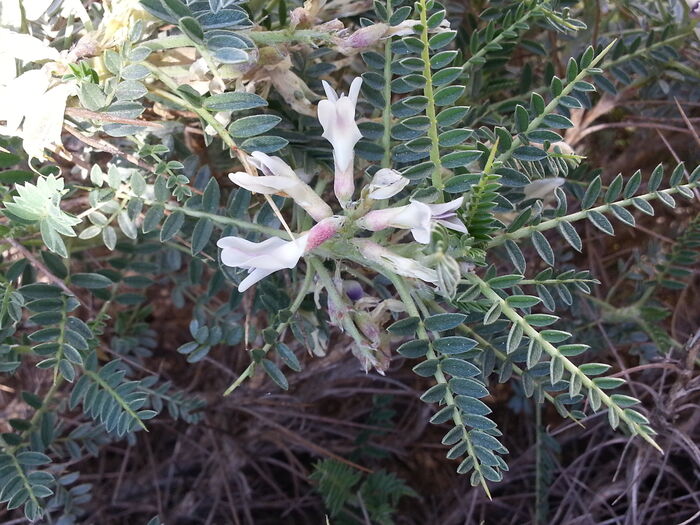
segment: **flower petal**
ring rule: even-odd
[[[53,150],[61,144],[61,135],[67,98],[74,92],[74,84],[60,84],[50,89],[35,101],[27,112],[22,127],[23,148],[30,157],[44,159],[44,147]]]
[[[459,218],[455,216],[456,217],[451,217],[447,219],[438,219],[436,222],[450,229],[464,233],[468,233],[468,229],[464,224]]]
[[[363,80],[362,77],[356,77],[352,82],[349,90],[348,97],[353,103],[353,105],[356,105]]]
[[[388,168],[384,168],[377,171],[373,177],[368,189],[367,197],[371,199],[378,200],[387,199],[395,195],[401,191],[410,183],[409,179],[402,176],[398,171]]]
[[[460,208],[463,202],[464,197],[460,197],[456,199],[447,203],[433,204],[428,205],[434,218],[438,218],[445,215],[455,211]]]
[[[332,102],[334,102],[338,100],[338,98],[337,94],[327,81],[323,80],[322,81],[322,85],[328,100]]]
[[[239,292],[242,293],[261,280],[273,273],[276,270],[269,270],[260,268],[256,268],[251,270],[248,276],[239,284],[238,289]]]
[[[430,230],[430,221],[432,216],[431,209],[428,205],[419,201],[412,201],[409,205],[399,208],[402,210],[392,220],[391,226],[399,228],[414,229]]]
[[[296,181],[280,176],[252,176],[244,172],[229,173],[229,179],[236,184],[241,187],[255,193],[268,194],[274,194],[278,192],[286,190],[296,185]]]
[[[261,151],[256,151],[251,154],[251,162],[266,175],[273,175],[282,177],[286,177],[293,180],[299,180],[293,169],[282,159],[276,156],[269,156]]]

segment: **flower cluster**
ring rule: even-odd
[[[391,228],[410,230],[415,242],[429,245],[432,231],[437,224],[462,233],[468,232],[457,213],[463,202],[462,197],[446,203],[429,204],[412,199],[405,205],[372,210],[373,206],[395,196],[405,189],[410,181],[395,170],[387,168],[377,170],[371,181],[360,193],[360,201],[355,203],[354,149],[362,136],[355,120],[356,107],[362,82],[362,78],[356,78],[351,84],[348,95],[337,94],[325,80],[323,85],[327,98],[318,103],[318,119],[323,129],[323,136],[332,146],[334,165],[334,194],[346,215],[335,215],[329,204],[319,195],[281,158],[256,151],[246,158],[251,169],[229,174],[230,180],[241,188],[264,195],[280,195],[290,198],[318,223],[292,240],[283,240],[284,233],[259,243],[233,236],[220,239],[217,245],[222,249],[221,260],[224,265],[248,270],[249,274],[238,286],[241,292],[277,270],[295,267],[302,257],[336,235],[346,223],[351,222],[357,227],[374,233]],[[365,259],[385,267],[398,274],[434,284],[438,282],[437,272],[416,260],[399,255],[369,239],[352,239],[352,244]]]

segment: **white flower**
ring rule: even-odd
[[[59,52],[37,38],[0,28],[0,98],[3,102],[0,106],[0,121],[5,121],[5,125],[0,125],[0,134],[22,137],[23,147],[30,157],[44,158],[44,148],[53,150],[61,144],[61,133],[66,103],[66,99],[75,92],[75,82],[70,82],[52,84],[52,72],[60,58]],[[38,69],[33,69],[16,77],[16,60],[28,63],[46,60],[53,61]]]
[[[60,56],[58,50],[49,46],[44,42],[30,35],[17,33],[4,28],[0,28],[0,85],[4,85],[12,81],[16,76],[16,60],[29,63],[44,60],[59,60]],[[8,106],[7,99],[2,99],[5,101],[1,106]]]
[[[31,158],[45,158],[44,149],[54,150],[61,145],[61,134],[67,98],[75,93],[75,83],[61,83],[48,89],[51,74],[44,69],[29,71],[10,81],[7,85],[0,87],[0,100],[13,101],[0,106],[0,120],[5,120],[6,124],[0,126],[0,133],[23,138],[23,148]]]
[[[430,242],[431,231],[434,224],[440,224],[448,228],[461,232],[466,233],[467,229],[456,214],[456,210],[462,205],[463,196],[450,202],[441,204],[426,204],[419,201],[412,201],[409,205],[372,211],[368,213],[357,221],[358,226],[371,231],[379,231],[390,227],[404,229],[410,229],[415,240],[420,243],[426,244]]]
[[[416,260],[401,256],[367,239],[354,239],[352,242],[357,246],[363,256],[369,260],[375,262],[388,268],[398,275],[415,278],[434,284],[436,284],[438,280],[437,272],[421,264]]]
[[[557,188],[564,184],[566,180],[560,177],[539,179],[527,184],[524,188],[525,199],[543,199],[550,195]]]
[[[3,0],[0,9],[0,27],[9,28],[15,30],[20,29],[22,24],[22,7],[20,4],[20,0]]]
[[[463,202],[463,196],[447,203],[437,204],[432,204],[428,205],[431,211],[431,221],[453,230],[463,233],[467,233],[467,228],[458,217],[456,212],[461,206]]]
[[[395,195],[405,188],[411,181],[407,178],[403,177],[398,171],[388,168],[384,168],[377,171],[374,175],[368,187],[368,198],[378,200],[387,199]]]
[[[238,291],[243,292],[259,281],[278,270],[295,267],[301,257],[306,253],[311,251],[336,234],[345,219],[341,217],[329,217],[316,225],[307,232],[290,241],[286,241],[278,237],[274,237],[259,243],[255,243],[241,238],[232,236],[221,238],[216,245],[222,249],[221,260],[224,265],[248,270],[249,274],[238,286]]]
[[[28,20],[35,21],[41,17],[48,9],[53,1],[51,0],[33,0],[22,2],[26,17]]]
[[[362,136],[355,121],[355,110],[362,80],[359,76],[354,79],[351,85],[348,96],[342,94],[338,96],[328,83],[323,80],[323,86],[328,99],[320,101],[318,105],[318,119],[324,130],[323,137],[332,143],[335,167],[334,189],[335,194],[344,209],[352,199],[354,188],[354,175],[353,171],[354,151],[355,146]]]
[[[261,176],[253,176],[244,172],[238,172],[229,174],[230,181],[254,193],[269,194],[283,193],[291,198],[300,206],[305,209],[314,220],[319,221],[332,215],[332,211],[329,205],[305,183],[299,178],[292,168],[285,163],[281,158],[269,156],[261,152],[253,152],[250,159],[251,163],[265,175]]]
[[[268,239],[260,243],[256,243],[240,238],[231,236],[222,238],[217,242],[217,246],[222,248],[221,258],[223,265],[241,268],[248,270],[249,274],[238,286],[238,291],[243,292],[259,281],[276,271],[286,268],[294,268],[305,251],[306,236],[301,236],[293,241],[288,241],[275,237]]]

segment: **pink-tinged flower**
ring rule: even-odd
[[[239,186],[255,193],[268,194],[282,193],[293,199],[297,204],[307,211],[312,218],[317,221],[330,217],[332,213],[330,206],[304,182],[299,178],[292,168],[285,163],[281,158],[269,156],[257,151],[252,153],[250,160],[253,165],[262,172],[264,176],[253,176],[245,172],[238,172],[229,174],[230,180]]]
[[[395,273],[402,276],[416,278],[435,285],[439,279],[436,271],[423,265],[416,260],[401,256],[368,239],[354,239],[352,242],[357,246],[361,254],[367,259],[377,263],[389,269]]]
[[[241,268],[248,270],[249,275],[238,285],[238,291],[243,292],[259,281],[276,271],[287,268],[294,268],[302,256],[316,248],[335,235],[344,222],[345,217],[330,217],[321,221],[307,232],[290,241],[286,241],[278,237],[274,237],[258,243],[252,242],[235,236],[223,237],[217,242],[217,246],[222,249],[221,260],[225,266]]]
[[[367,197],[371,199],[378,200],[387,199],[397,194],[402,190],[410,183],[409,179],[402,176],[398,171],[387,168],[382,168],[375,173],[368,187],[368,193]]]
[[[318,119],[324,131],[322,136],[332,143],[335,167],[334,188],[335,194],[344,209],[352,199],[354,188],[354,177],[353,166],[355,146],[362,136],[355,121],[355,111],[362,79],[358,77],[353,80],[348,95],[337,95],[327,82],[323,81],[323,86],[328,98],[319,102],[318,107]]]
[[[466,227],[456,215],[456,210],[462,205],[463,196],[450,202],[441,204],[426,204],[419,201],[412,201],[409,205],[372,211],[368,213],[357,221],[358,226],[371,231],[379,231],[390,227],[402,229],[410,229],[415,241],[427,245],[430,241],[432,227],[436,223],[457,231],[467,233]]]
[[[361,28],[356,31],[349,36],[344,38],[337,38],[333,40],[337,48],[342,54],[350,55],[366,49],[374,45],[382,39],[389,28],[388,24],[379,23]]]

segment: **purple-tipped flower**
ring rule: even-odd
[[[412,201],[409,205],[372,211],[368,213],[357,221],[358,226],[371,231],[379,231],[390,227],[402,229],[410,229],[416,241],[423,244],[429,244],[433,225],[437,223],[454,230],[465,233],[467,232],[467,228],[457,216],[456,211],[462,204],[463,196],[450,202],[441,204],[426,204],[419,201]]]
[[[361,285],[358,281],[354,280],[344,280],[343,283],[343,289],[346,295],[351,301],[355,302],[361,299],[364,295],[364,291]]]
[[[691,17],[700,17],[700,0],[686,0],[690,10],[690,13]]]
[[[463,197],[461,197],[447,203],[439,204],[432,204],[428,205],[431,211],[431,221],[453,230],[463,233],[467,233],[467,229],[463,222],[458,217],[456,212],[461,206],[463,202]]]
[[[295,267],[301,257],[319,246],[336,234],[344,222],[345,217],[330,217],[321,221],[307,232],[290,241],[286,241],[278,237],[274,237],[259,243],[255,243],[238,237],[231,236],[222,238],[217,242],[217,246],[222,249],[221,260],[225,266],[247,269],[249,274],[238,286],[238,291],[243,292],[259,281],[272,273],[282,269]]]
[[[348,95],[337,95],[327,82],[323,81],[323,86],[328,99],[320,101],[318,105],[318,119],[324,131],[323,136],[332,144],[335,168],[334,187],[335,195],[344,209],[351,200],[354,192],[354,175],[353,166],[355,146],[362,136],[360,131],[355,121],[355,110],[362,81],[359,77],[353,80]]]

